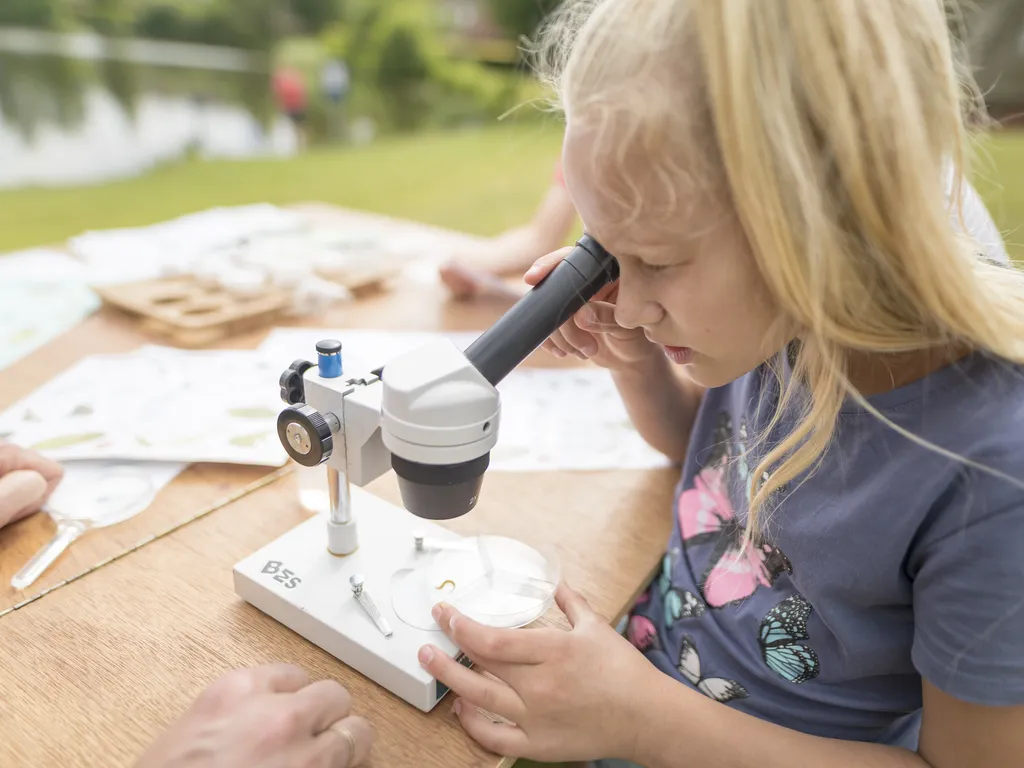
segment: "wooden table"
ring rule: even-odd
[[[53,531],[50,520],[41,514],[0,531],[0,766],[129,766],[213,679],[232,668],[282,660],[302,665],[314,678],[336,678],[352,692],[358,712],[372,720],[379,731],[371,765],[381,768],[512,765],[512,761],[487,753],[467,737],[444,702],[429,715],[417,711],[235,596],[231,572],[235,563],[308,517],[298,504],[294,476],[288,471],[198,464],[177,478],[146,513],[123,525],[91,534],[77,543],[50,569],[29,599],[10,590],[9,578]],[[477,510],[448,525],[464,534],[483,530],[551,544],[561,559],[563,576],[609,621],[617,621],[655,570],[670,529],[674,470],[575,473],[487,474]],[[318,327],[371,327],[395,329],[479,330],[496,320],[505,307],[447,302],[443,291],[403,277],[387,291],[309,322]],[[132,349],[154,340],[140,336],[123,317],[103,309],[76,328],[0,374],[0,407],[5,407],[86,354]],[[416,225],[313,207],[305,209],[324,221],[363,221],[418,231]],[[401,503],[392,474],[370,485],[369,490],[395,503]],[[224,347],[251,348],[261,342],[266,330],[234,339]],[[549,356],[537,354],[526,365],[560,365]],[[441,233],[454,246],[474,243],[457,233]],[[556,609],[543,621],[565,624]],[[438,231],[418,228],[436,240]]]

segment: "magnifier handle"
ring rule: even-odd
[[[24,589],[36,581],[56,560],[85,530],[82,526],[67,522],[59,522],[54,537],[20,570],[15,574],[11,581],[12,587],[16,589]]]

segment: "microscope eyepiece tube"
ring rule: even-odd
[[[466,349],[466,358],[492,385],[496,385],[521,363],[604,287],[619,278],[619,266],[614,257],[589,235],[584,235],[577,242],[573,250],[537,285]]]

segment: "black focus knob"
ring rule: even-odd
[[[294,361],[291,365],[281,376],[279,380],[282,400],[290,405],[297,405],[305,402],[304,391],[304,373],[313,367],[312,363],[301,359]]]
[[[279,439],[289,455],[302,466],[315,467],[329,459],[333,450],[333,436],[329,425],[326,420],[318,411],[307,405],[295,405],[284,410],[279,414],[277,425]]]

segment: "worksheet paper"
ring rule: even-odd
[[[55,260],[43,256],[41,264],[33,265],[34,259],[15,257],[0,257],[0,369],[7,367],[75,326],[99,307],[99,299],[84,283],[54,279],[60,274],[51,272],[48,278],[41,274],[49,267],[55,266]],[[16,259],[10,264],[4,264],[7,258]]]
[[[84,264],[64,252],[48,248],[34,248],[21,251],[7,253],[0,255],[0,283],[17,280],[28,280],[46,282],[74,282],[83,283],[87,282],[87,269]]]
[[[86,285],[86,267],[67,254],[51,249],[33,249],[0,256],[0,370],[70,329],[99,307],[99,299]],[[47,502],[46,509],[60,517],[79,518],[87,513],[102,516],[105,510],[129,504],[137,513],[146,509],[162,489],[188,466],[183,463],[94,461],[68,461],[63,464],[64,478]],[[130,487],[143,489],[130,498],[121,493],[111,493],[111,478],[136,477]],[[125,493],[130,485],[124,483]]]
[[[187,351],[149,345],[129,354],[87,356],[0,415],[0,436],[60,461],[103,459],[192,463],[203,462],[282,466],[288,458],[276,434],[276,418],[282,407],[277,380],[281,371],[257,353],[246,351]]]
[[[503,471],[644,469],[668,466],[668,459],[650,447],[634,428],[607,370],[588,368],[571,369],[518,368],[497,385],[502,398],[498,445],[491,452],[491,470]],[[274,329],[259,350],[267,360],[277,361],[282,371],[296,358],[316,362],[315,343],[330,337],[342,341],[344,374],[357,375],[381,366],[400,354],[445,338],[464,351],[481,333],[444,333],[349,329]]]

